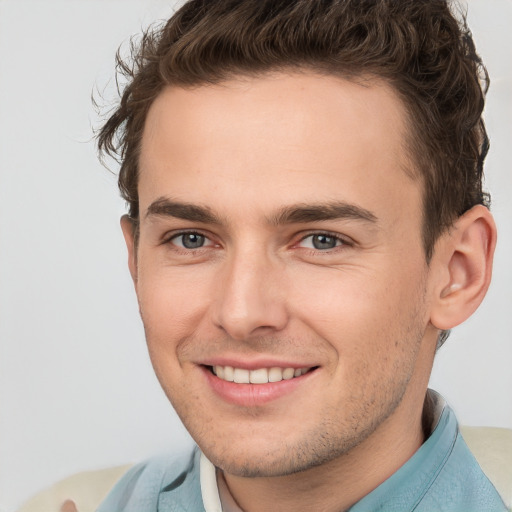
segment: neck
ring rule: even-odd
[[[424,441],[422,421],[422,407],[424,395],[407,392],[402,401],[393,414],[384,422],[364,441],[347,453],[336,459],[299,473],[278,477],[245,478],[223,473],[226,483],[233,497],[244,512],[265,512],[269,510],[279,510],[283,512],[302,510],[320,510],[324,512],[338,512],[347,509],[372,491],[399,469],[418,449]]]

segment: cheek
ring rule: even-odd
[[[391,264],[387,266],[379,265],[379,271],[366,268],[326,269],[322,268],[298,275],[290,280],[293,284],[289,294],[291,311],[318,334],[335,346],[339,352],[349,351],[363,351],[367,348],[382,351],[395,344],[396,340],[405,336],[412,324],[423,321],[422,309],[424,304],[424,281],[422,272],[412,268],[406,264],[402,267]],[[415,280],[418,286],[410,286]]]
[[[140,265],[137,287],[137,294],[142,317],[146,329],[148,344],[157,344],[165,342],[167,344],[176,344],[181,339],[192,334],[203,319],[208,310],[212,295],[211,290],[211,277],[208,272],[197,269],[148,265]]]

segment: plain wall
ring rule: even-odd
[[[163,449],[181,449],[190,442],[154,377],[145,348],[143,332],[129,275],[118,221],[125,208],[117,194],[115,178],[97,162],[90,126],[98,123],[89,97],[96,86],[107,96],[112,95],[113,57],[118,45],[153,20],[169,15],[173,2],[158,0],[0,0],[0,512],[12,511],[34,492],[73,472],[140,460]],[[484,305],[470,321],[456,329],[437,357],[431,384],[447,398],[464,424],[512,427],[512,154],[511,150],[512,88],[512,0],[470,0],[469,21],[492,78],[486,115],[492,146],[487,165],[487,184],[494,196],[493,209],[500,232],[494,281]]]

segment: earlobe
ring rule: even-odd
[[[482,301],[488,289],[491,280],[493,256],[496,242],[496,227],[492,216],[488,209],[481,205],[477,205],[460,217],[449,231],[439,241],[439,247],[436,247],[435,264],[441,271],[437,273],[438,277],[431,314],[431,323],[438,329],[447,330],[452,328],[466,320],[478,307]]]
[[[137,226],[133,219],[127,215],[123,215],[120,221],[121,227],[127,248],[128,254],[128,264],[129,270],[135,285],[136,285],[137,281],[137,261],[136,232]]]

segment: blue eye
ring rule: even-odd
[[[319,250],[329,250],[342,245],[342,241],[341,239],[331,235],[323,233],[310,235],[301,240],[300,246],[308,248]]]
[[[188,233],[183,233],[172,238],[172,243],[180,247],[187,249],[196,249],[204,247],[208,239],[203,235],[193,232]]]

